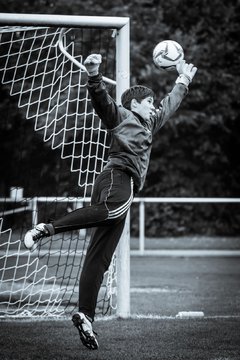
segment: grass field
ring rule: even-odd
[[[239,257],[174,257],[158,256],[152,257],[133,256],[131,260],[131,311],[132,317],[128,319],[120,319],[112,318],[108,320],[97,319],[93,327],[97,333],[100,346],[98,351],[90,351],[84,348],[78,339],[78,333],[72,324],[70,319],[33,321],[17,320],[3,320],[0,324],[0,359],[10,360],[27,359],[89,359],[110,360],[147,359],[169,360],[173,359],[216,360],[240,360],[240,264]],[[205,315],[201,318],[177,318],[176,315],[182,311],[202,311]]]
[[[5,322],[1,324],[1,336],[0,340],[1,352],[1,359],[23,359],[27,360],[40,359],[71,359],[90,360],[94,359],[103,360],[153,359],[164,360],[176,359],[187,360],[239,360],[240,354],[239,333],[240,319],[201,319],[197,320],[169,319],[131,319],[123,320],[97,321],[95,325],[96,330],[99,334],[100,349],[96,351],[90,351],[82,347],[78,340],[78,334],[69,321],[18,322]]]

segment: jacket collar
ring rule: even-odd
[[[137,113],[133,111],[131,112],[135,115],[133,116],[136,116],[142,124],[145,124],[146,121]]]

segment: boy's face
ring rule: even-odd
[[[150,96],[145,98],[139,103],[134,99],[133,103],[132,101],[132,105],[131,109],[137,113],[145,120],[149,120],[151,116],[155,113],[154,98]]]

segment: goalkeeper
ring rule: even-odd
[[[101,62],[101,54],[92,54],[87,57],[84,63],[88,72],[88,89],[93,106],[110,134],[111,138],[108,161],[101,174],[96,179],[94,186],[90,205],[76,210],[50,223],[44,224],[39,224],[33,229],[27,232],[24,238],[24,244],[30,250],[36,242],[44,238],[62,232],[85,228],[94,228],[91,237],[80,279],[79,296],[79,312],[73,315],[73,323],[78,329],[82,343],[90,349],[98,349],[98,343],[92,328],[92,323],[94,319],[98,293],[105,273],[109,266],[114,252],[121,236],[124,227],[126,216],[136,193],[142,189],[148,168],[152,144],[153,135],[158,132],[170,117],[175,113],[188,91],[188,86],[198,69],[193,64],[189,64],[182,60],[177,66],[178,76],[172,90],[161,102],[157,109],[154,105],[154,94],[152,90],[146,87],[138,85],[131,87],[123,93],[121,98],[122,106],[118,106],[108,93],[99,70]]]

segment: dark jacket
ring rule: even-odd
[[[172,90],[161,102],[159,108],[154,116],[153,115],[148,122],[135,113],[117,104],[107,92],[105,84],[102,80],[101,74],[93,77],[89,77],[88,88],[93,107],[107,129],[111,137],[108,161],[105,168],[119,168],[129,173],[133,178],[136,190],[137,191],[141,190],[144,184],[149,164],[153,136],[166,122],[173,114],[177,110],[188,90],[186,86],[182,84],[175,84]]]

